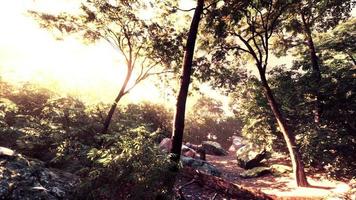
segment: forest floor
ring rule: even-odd
[[[227,156],[207,156],[207,161],[217,167],[222,173],[222,178],[237,185],[254,190],[258,190],[269,195],[274,199],[293,200],[325,199],[351,199],[346,195],[351,189],[350,181],[339,181],[327,179],[325,173],[306,170],[309,182],[312,187],[306,188],[297,188],[291,173],[286,173],[279,176],[278,177],[270,174],[255,178],[251,178],[245,179],[240,177],[239,174],[245,170],[239,167],[238,168],[234,152],[229,155]],[[216,192],[216,191],[205,189],[199,184],[190,184],[182,189],[184,196],[188,199],[230,199],[223,195]],[[281,164],[291,166],[288,157],[282,156],[268,160],[268,165],[275,164]],[[182,185],[190,181],[189,179],[182,178],[178,185]]]

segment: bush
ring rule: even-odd
[[[149,132],[146,127],[139,127],[134,129],[130,129],[126,131],[105,136],[105,143],[113,144],[107,147],[99,149],[93,148],[88,154],[89,158],[95,163],[93,168],[89,171],[89,178],[85,180],[79,192],[79,196],[89,194],[91,199],[154,199],[158,196],[169,196],[172,183],[174,174],[168,170],[171,163],[167,155],[161,152],[154,141],[158,134]]]
[[[118,111],[113,119],[112,126],[108,134],[101,134],[102,122],[110,105],[99,104],[89,107],[79,100],[71,97],[63,97],[27,84],[24,90],[8,89],[9,85],[1,82],[0,86],[4,87],[0,99],[0,145],[12,147],[21,153],[43,160],[49,165],[79,175],[83,181],[78,189],[77,198],[82,199],[115,199],[119,196],[123,199],[150,199],[156,196],[169,196],[172,185],[172,174],[168,170],[170,163],[168,157],[157,148],[159,138],[165,137],[170,134],[171,126],[172,112],[163,106],[146,103],[129,105],[118,107]]]

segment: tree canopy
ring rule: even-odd
[[[179,50],[182,39],[179,33],[171,34],[172,27],[163,27],[153,21],[142,19],[139,12],[151,5],[137,1],[128,1],[113,3],[102,0],[100,1],[86,1],[80,5],[80,14],[62,13],[55,15],[31,11],[29,12],[33,15],[43,28],[59,30],[62,35],[71,34],[77,34],[86,42],[91,43],[103,39],[110,43],[114,48],[120,52],[117,56],[122,56],[126,64],[126,74],[125,79],[113,104],[104,123],[103,133],[107,132],[114,112],[119,101],[125,95],[134,87],[150,75],[165,73],[168,68],[173,69],[180,59],[167,59],[169,55],[174,55]]]

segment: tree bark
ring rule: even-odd
[[[298,187],[308,187],[309,185],[305,174],[304,167],[300,154],[297,147],[294,135],[290,129],[289,128],[285,119],[280,110],[272,92],[267,81],[264,73],[263,74],[262,70],[259,71],[262,85],[263,86],[266,97],[274,115],[280,128],[286,143],[290,156],[292,164],[294,176],[295,179]]]
[[[182,68],[183,68],[181,80],[180,87],[177,98],[176,109],[174,119],[173,131],[172,136],[172,147],[171,151],[172,155],[172,161],[179,162],[181,151],[183,137],[184,127],[185,114],[186,102],[190,82],[190,78],[192,69],[192,62],[193,58],[196,39],[201,15],[203,11],[204,4],[204,0],[197,0],[197,6],[194,13],[189,32],[187,40]]]
[[[104,122],[102,131],[101,132],[102,134],[106,134],[108,130],[111,123],[112,118],[116,109],[118,103],[121,99],[126,93],[126,90],[125,92],[128,83],[131,77],[132,72],[131,63],[130,61],[128,64],[127,62],[127,72],[123,85],[122,85],[118,95],[115,99],[114,103],[112,105]]]
[[[302,19],[304,32],[307,43],[307,45],[309,49],[310,58],[312,66],[312,77],[313,81],[312,88],[315,98],[314,110],[313,111],[314,117],[314,121],[315,123],[319,123],[322,110],[321,108],[322,106],[320,100],[320,95],[319,90],[321,78],[321,74],[319,65],[318,61],[318,57],[316,53],[315,46],[313,40],[312,34],[310,29],[310,25],[307,22],[303,13],[301,15]]]

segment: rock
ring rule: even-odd
[[[185,145],[182,145],[182,155],[188,157],[195,158],[197,156],[197,152],[194,150]]]
[[[162,139],[162,140],[159,145],[159,148],[164,151],[169,152],[170,152],[170,150],[172,146],[172,140],[169,138],[166,138]]]
[[[274,164],[270,167],[273,174],[278,176],[279,175],[286,173],[291,173],[292,171],[292,167],[285,165],[278,164]]]
[[[240,173],[240,176],[243,178],[253,178],[265,175],[271,173],[271,169],[268,167],[257,167],[247,170],[243,171],[245,172]]]
[[[236,152],[237,160],[237,165],[245,169],[251,169],[253,168],[261,165],[261,161],[267,157],[267,153],[265,149],[253,144],[248,144],[243,147],[242,147]]]
[[[206,154],[220,156],[225,156],[229,154],[222,148],[222,147],[219,143],[212,141],[203,141],[202,143],[202,147],[204,150]]]
[[[188,143],[187,143],[183,146],[187,146],[188,148],[193,149],[196,153],[196,158],[199,153],[199,158],[202,160],[206,160],[206,154],[205,149],[201,146],[203,145],[199,145]]]
[[[44,162],[35,159],[31,159],[18,154],[13,154],[12,157],[6,156],[0,156],[0,199],[26,200],[39,199],[47,200],[68,199],[72,199],[75,187],[79,180],[75,175],[54,169],[46,168]]]
[[[0,157],[5,156],[11,157],[15,156],[15,152],[12,150],[8,148],[4,147],[0,147]]]
[[[165,152],[168,153],[170,152],[172,145],[172,140],[169,138],[165,138],[160,142],[159,147],[160,149]],[[182,148],[181,153],[183,156],[195,158],[197,156],[197,152],[193,149],[185,145],[182,145]]]
[[[236,136],[232,136],[232,144],[229,148],[228,151],[231,152],[235,152],[242,147],[245,146],[244,139],[242,137]]]
[[[207,162],[199,159],[190,158],[190,157],[181,156],[181,161],[184,167],[185,166],[191,167],[199,171],[210,175],[217,176],[221,176],[221,172],[214,166]]]

